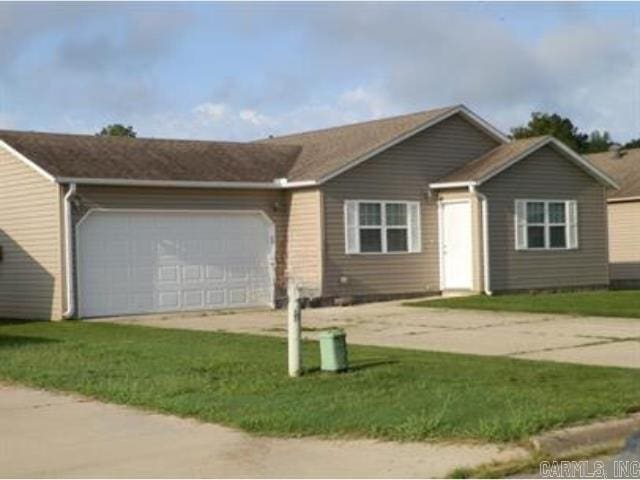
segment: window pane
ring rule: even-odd
[[[549,203],[549,223],[565,223],[565,203],[564,202],[560,203]]]
[[[544,223],[544,203],[540,202],[528,202],[527,205],[527,223]]]
[[[360,203],[359,206],[359,224],[362,226],[377,226],[381,225],[381,204],[377,203]]]
[[[387,251],[392,252],[404,252],[408,251],[407,229],[397,229],[387,229]]]
[[[550,247],[555,248],[562,248],[566,247],[566,230],[564,226],[550,226]]]
[[[544,248],[545,244],[544,237],[544,226],[530,226],[527,228],[528,242],[528,248]]]
[[[388,226],[407,226],[407,208],[406,204],[386,204],[386,221]]]
[[[381,229],[360,229],[360,252],[382,252]]]

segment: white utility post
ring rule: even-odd
[[[301,315],[300,294],[298,286],[294,280],[290,279],[288,285],[288,368],[290,377],[297,377],[301,375],[302,368],[301,355]]]

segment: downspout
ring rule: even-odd
[[[73,317],[75,313],[75,297],[74,286],[72,236],[72,207],[71,202],[76,193],[76,183],[70,183],[69,188],[64,197],[64,236],[65,258],[66,304],[66,309],[63,313],[63,318],[68,319]]]
[[[485,195],[476,190],[476,185],[470,185],[469,190],[477,196],[481,203],[482,231],[483,261],[483,291],[487,296],[491,296],[493,293],[490,284],[490,273],[488,227],[488,200]]]

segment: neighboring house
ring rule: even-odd
[[[612,287],[640,287],[640,149],[630,149],[628,150],[614,150],[610,152],[588,155],[587,158],[600,169],[606,172],[619,184],[620,188],[609,192],[608,203],[610,274]]]
[[[608,176],[549,136],[510,142],[507,137],[462,105],[396,117],[249,143],[179,141],[0,131],[0,316],[20,318],[60,318],[273,305],[284,298],[289,276],[302,285],[305,295],[327,302],[342,297],[374,299],[419,295],[450,290],[503,291],[604,286],[608,285],[605,189],[616,185]]]

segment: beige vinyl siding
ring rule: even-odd
[[[0,317],[7,318],[34,319],[60,319],[62,312],[61,229],[60,198],[59,186],[50,181],[4,149],[0,148],[0,245],[3,250],[3,258],[0,264]]]
[[[322,270],[322,193],[317,189],[303,189],[289,192],[289,208],[287,254],[287,274],[298,281],[305,291],[304,295],[315,296],[321,296]]]
[[[631,202],[609,202],[608,207],[609,249],[610,273],[611,280],[640,280],[640,200]]]
[[[78,217],[91,208],[153,209],[160,210],[255,210],[264,212],[274,223],[276,235],[276,294],[280,298],[285,294],[285,269],[287,214],[286,195],[285,191],[269,190],[202,189],[135,187],[78,186],[78,193],[81,200],[82,210],[75,216]]]
[[[322,188],[325,211],[325,249],[323,291],[324,296],[378,295],[429,292],[439,290],[438,223],[437,195],[429,192],[428,185],[496,146],[496,141],[460,116],[456,115],[402,142],[326,183]],[[344,200],[383,200],[420,201],[421,214],[422,251],[417,253],[345,255],[344,220]]]
[[[608,285],[606,208],[604,187],[593,178],[552,148],[547,146],[537,151],[487,182],[478,189],[488,197],[489,207],[489,223],[491,287],[494,291],[509,290],[543,289]],[[576,200],[578,205],[578,250],[537,251],[515,251],[514,203],[517,199]]]

